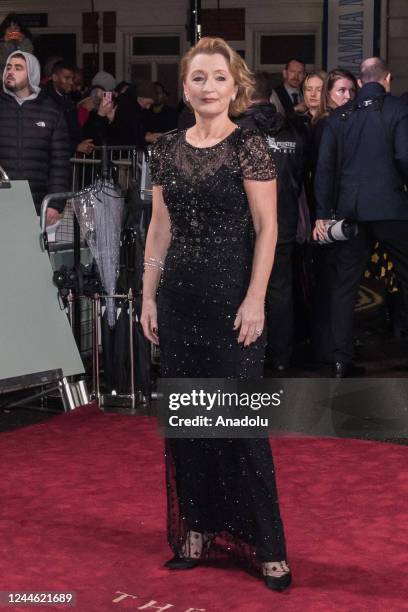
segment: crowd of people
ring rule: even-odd
[[[123,82],[117,83],[115,77],[104,71],[97,72],[89,85],[83,84],[83,71],[62,57],[51,57],[41,66],[34,54],[32,36],[15,14],[10,14],[0,26],[0,66],[2,70],[2,90],[0,94],[0,164],[12,180],[25,179],[29,181],[37,212],[46,193],[69,192],[71,171],[70,158],[74,155],[90,155],[95,147],[103,143],[115,145],[130,145],[141,148],[156,141],[159,135],[177,127],[177,113],[166,104],[167,93],[162,84],[141,80],[134,84]],[[54,202],[48,211],[48,223],[54,223],[59,219],[64,207],[64,202]]]
[[[246,108],[232,120],[241,127],[258,130],[266,136],[270,152],[278,171],[278,237],[274,266],[267,289],[266,306],[268,323],[266,365],[282,372],[290,366],[294,342],[310,341],[310,360],[317,366],[332,363],[335,377],[363,372],[354,368],[351,331],[352,309],[361,272],[350,290],[350,303],[335,292],[335,281],[339,274],[339,254],[365,235],[367,225],[358,227],[358,237],[344,244],[318,245],[327,241],[328,220],[342,217],[360,222],[405,221],[406,179],[406,96],[397,101],[389,95],[388,67],[378,59],[362,71],[360,81],[351,73],[341,69],[307,72],[302,59],[294,58],[288,61],[282,73],[282,83],[272,90],[270,76],[262,71],[252,75],[251,97]],[[34,55],[31,35],[15,15],[9,15],[0,27],[0,62],[4,65],[3,90],[0,94],[0,163],[12,179],[29,179],[37,212],[45,193],[70,191],[70,158],[75,155],[90,155],[96,146],[107,144],[147,148],[173,129],[186,130],[195,124],[196,118],[190,104],[183,98],[177,109],[167,105],[168,94],[162,84],[142,80],[135,83],[117,82],[113,75],[99,71],[88,85],[84,84],[82,70],[60,57],[49,58],[42,69]],[[364,248],[369,252],[375,246],[375,260],[387,259],[387,271],[368,263],[369,257],[361,255],[363,267],[391,282],[393,292],[394,330],[408,329],[405,290],[405,263],[401,264],[393,229],[391,245],[386,235],[371,228]],[[342,115],[338,108],[346,109],[347,119],[338,123],[345,128],[340,144],[327,146],[331,128]],[[360,117],[377,128],[368,152],[362,143]],[[374,124],[378,118],[386,117],[390,99],[399,107],[402,119],[389,126],[387,120]],[[393,166],[389,173],[390,186],[379,185],[375,195],[370,187],[385,168],[385,161]],[[48,223],[55,223],[63,213],[64,202],[54,202],[48,212]],[[377,149],[384,165],[372,164],[362,179],[362,160],[370,158]],[[364,192],[370,193],[370,202],[363,212],[356,207]],[[339,157],[346,160],[353,149],[355,157],[345,170],[340,167]],[[372,213],[374,198],[383,197],[382,212]],[[375,105],[367,104],[361,96],[369,90]],[[400,207],[391,205],[392,194],[396,191],[401,202]],[[344,325],[347,330],[347,341],[337,337]],[[339,204],[346,198],[350,201],[348,207]],[[377,172],[371,181],[370,174],[376,166]]]
[[[303,327],[311,341],[311,356],[316,365],[331,364],[333,377],[364,375],[365,369],[354,364],[353,312],[361,279],[366,269],[388,281],[392,274],[392,287],[399,297],[394,301],[393,322],[395,330],[408,329],[407,274],[407,216],[408,107],[405,96],[398,98],[391,95],[391,73],[385,62],[378,58],[369,58],[361,64],[359,78],[342,69],[335,69],[326,74],[319,70],[306,75],[304,63],[297,59],[289,60],[283,73],[283,84],[273,91],[270,98],[280,109],[294,133],[299,131],[304,157],[296,165],[300,182],[286,180],[280,187],[278,201],[279,227],[283,229],[293,214],[293,197],[289,187],[296,185],[299,206],[297,231],[292,229],[289,241],[293,248],[304,240],[304,246],[295,253],[294,264],[298,286],[294,293],[290,275],[284,277],[293,289],[286,294],[302,301]],[[288,325],[288,313],[294,312],[288,300],[275,318],[282,290],[269,294],[279,280],[274,277],[285,237],[280,228],[274,268],[268,290],[268,305],[272,327],[267,350],[274,366],[283,370],[287,367],[293,331]],[[370,254],[374,251],[373,262],[385,257],[388,269],[370,266]],[[258,126],[261,131],[269,132],[264,119]],[[334,220],[343,222],[333,227],[343,231],[329,230]],[[277,159],[276,145],[272,142],[273,154]],[[256,83],[262,76],[256,74]]]
[[[331,362],[335,378],[362,374],[353,361],[353,309],[361,277],[376,241],[391,257],[401,296],[402,312],[408,312],[408,103],[390,94],[391,73],[383,60],[370,57],[362,63],[359,78],[341,69],[306,74],[304,62],[291,58],[285,67],[281,86],[271,90],[269,75],[261,72],[252,74],[241,57],[221,39],[203,38],[181,61],[182,102],[176,110],[167,105],[164,86],[146,81],[119,84],[106,72],[97,73],[86,91],[78,68],[57,57],[42,69],[33,52],[29,36],[14,15],[2,27],[3,90],[0,94],[0,163],[12,180],[28,179],[37,210],[45,193],[69,191],[70,157],[89,154],[101,143],[151,148],[152,216],[146,243],[141,321],[146,338],[160,346],[162,376],[173,378],[216,378],[261,379],[265,358],[281,372],[289,366],[296,332],[296,312],[311,343],[316,363]],[[268,439],[203,439],[166,439],[169,542],[175,556],[165,564],[171,570],[193,569],[210,551],[234,551],[262,576],[268,588],[283,591],[292,581],[279,506],[272,458]],[[62,206],[48,209],[48,223],[56,221],[64,210]]]
[[[266,363],[279,371],[285,371],[290,363],[294,338],[310,341],[310,365],[318,369],[331,364],[334,377],[364,375],[365,369],[354,364],[353,310],[364,271],[384,281],[393,292],[388,294],[390,305],[388,312],[394,333],[399,335],[408,328],[405,253],[400,233],[406,231],[407,175],[406,171],[408,126],[406,96],[397,99],[390,95],[391,74],[385,63],[377,57],[362,62],[360,80],[347,70],[315,71],[306,74],[305,65],[300,59],[290,59],[283,69],[283,82],[270,93],[268,74],[255,73],[255,86],[250,107],[236,122],[240,125],[256,128],[267,135],[273,157],[279,168],[278,191],[278,220],[279,232],[274,265],[267,291],[268,339]],[[364,237],[364,249],[354,274],[339,262]],[[338,240],[347,237],[327,231],[334,219],[346,221],[342,227],[355,233],[350,240]],[[327,143],[332,125],[340,116],[340,127],[336,130],[328,152]],[[398,109],[397,117],[390,118],[389,103]],[[398,209],[391,201],[396,198],[401,203]],[[352,276],[354,280],[349,290],[345,289]],[[386,166],[391,166],[388,176],[384,176]],[[376,185],[375,198],[371,186]],[[343,204],[348,196],[349,206]],[[371,132],[371,140],[364,135]],[[380,263],[386,260],[386,269]]]

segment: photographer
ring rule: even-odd
[[[336,274],[331,295],[331,327],[334,346],[334,361],[333,376],[338,378],[362,374],[364,370],[353,365],[353,311],[361,279],[374,241],[379,240],[386,248],[393,260],[401,287],[405,309],[408,306],[408,106],[390,94],[391,75],[385,63],[380,58],[369,58],[361,64],[360,82],[361,88],[355,100],[334,111],[328,119],[322,137],[315,181],[315,192],[317,211],[317,218],[314,233],[315,240],[327,240],[327,227],[332,216],[354,222],[354,228],[349,239],[336,241]],[[330,203],[335,201],[335,210],[330,210]]]
[[[311,355],[315,366],[320,367],[333,362],[333,343],[331,331],[330,297],[335,276],[336,252],[334,244],[330,246],[312,248],[313,258],[313,274],[312,305],[310,314],[311,326]],[[316,206],[313,187],[322,135],[328,119],[338,108],[343,106],[356,97],[358,89],[358,83],[353,74],[345,70],[337,68],[330,71],[324,80],[318,108],[310,124],[311,134],[310,172],[306,182],[306,190],[312,222],[316,221]],[[344,146],[348,146],[346,142]]]

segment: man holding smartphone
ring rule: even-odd
[[[90,111],[88,118],[82,129],[83,134],[85,138],[90,139],[97,146],[104,144],[111,144],[111,125],[115,117],[116,109],[113,100],[113,96],[111,91],[104,91],[99,95],[101,88],[96,87],[93,89],[98,89],[98,95],[95,99],[95,108]]]
[[[112,92],[104,91],[98,110],[90,116],[83,129],[83,133],[89,138],[93,138],[96,144],[105,143],[118,146],[133,146],[143,150],[148,142],[148,109],[154,104],[155,90],[153,83],[149,81],[139,81],[125,92],[113,100]]]

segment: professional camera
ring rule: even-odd
[[[339,221],[335,220],[331,220],[326,223],[325,230],[325,237],[319,240],[319,244],[332,244],[333,242],[350,240],[349,239],[356,236],[358,232],[358,228],[356,223],[346,219],[344,219]]]
[[[103,289],[97,268],[95,264],[85,266],[80,263],[77,267],[70,268],[63,266],[58,270],[54,271],[53,276],[53,282],[58,288],[62,298],[67,297],[70,291],[79,295],[92,296],[96,293],[102,293]]]

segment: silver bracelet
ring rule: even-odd
[[[162,271],[164,271],[164,266],[159,264],[159,263],[148,261],[144,261],[144,269],[149,268],[158,269]]]
[[[148,261],[152,261],[151,262],[159,264],[160,266],[164,266],[164,262],[155,258],[151,257],[148,257]]]

